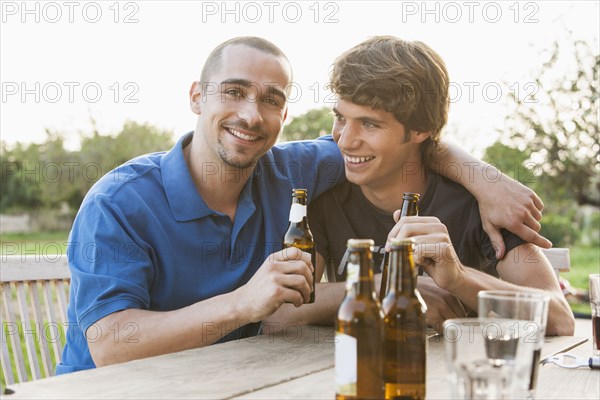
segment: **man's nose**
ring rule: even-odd
[[[349,149],[357,147],[359,142],[358,133],[354,124],[348,122],[342,126],[338,131],[339,136],[337,142],[338,146],[342,149]]]
[[[239,108],[237,113],[239,118],[246,121],[250,127],[259,126],[263,121],[262,115],[260,111],[260,105],[259,100],[255,97],[251,97],[247,97],[239,103]]]

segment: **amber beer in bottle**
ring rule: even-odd
[[[283,240],[283,248],[295,247],[303,251],[311,254],[311,260],[313,267],[313,286],[310,295],[309,303],[314,303],[315,299],[315,272],[316,268],[314,240],[307,221],[307,189],[292,189],[292,203],[289,216],[289,226]]]
[[[411,192],[404,192],[403,196],[403,200],[399,220],[405,216],[418,216],[420,194]],[[385,252],[384,259],[384,264],[382,270],[382,275],[380,291],[380,301],[382,301],[385,296],[390,285],[389,272],[389,254]]]
[[[413,257],[414,242],[410,240],[393,239],[391,243],[390,262],[389,266],[390,286],[387,294],[383,301],[382,306],[385,315],[384,320],[383,373],[385,388],[385,399],[425,399],[426,381],[426,352],[427,348],[426,325],[426,306],[416,287],[416,275]]]
[[[347,268],[346,295],[339,308],[336,320],[335,366],[336,400],[363,399],[383,399],[382,361],[381,357],[383,334],[383,315],[375,291],[373,279],[373,271],[372,248],[374,244],[373,240],[367,239],[351,239],[347,241],[349,253]]]

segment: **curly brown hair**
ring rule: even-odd
[[[431,132],[431,136],[421,146],[423,161],[427,161],[438,148],[442,129],[447,121],[449,102],[449,78],[444,62],[441,57],[426,44],[418,41],[411,42],[390,36],[376,36],[356,45],[337,58],[333,66],[330,82],[330,88],[339,98],[360,105],[384,110],[393,114],[398,121],[404,125],[407,136],[410,131]]]

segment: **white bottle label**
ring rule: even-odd
[[[335,341],[335,385],[337,394],[347,396],[357,396],[357,339],[349,335],[336,332]]]
[[[348,262],[347,265],[346,289],[349,289],[353,286],[351,285],[358,282],[358,280],[360,268],[359,264],[356,264],[352,262]]]
[[[301,222],[302,220],[306,215],[306,206],[297,203],[293,203],[295,204],[292,204],[290,210],[289,221],[293,223]]]

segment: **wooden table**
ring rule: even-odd
[[[257,337],[171,354],[10,386],[14,394],[3,394],[4,399],[38,399],[43,398],[72,399],[144,399],[167,398],[220,399],[331,399],[335,398],[334,383],[334,336],[332,327],[305,327],[291,326],[282,333]],[[552,365],[540,366],[537,399],[600,399],[600,371],[586,368],[568,370]],[[427,387],[428,399],[449,398],[449,394],[444,357],[444,341],[439,337],[433,337],[429,342]],[[543,349],[543,356],[566,350],[585,356],[591,355],[591,343],[584,337],[553,337],[547,339]],[[591,322],[588,322],[587,336],[591,336]]]

